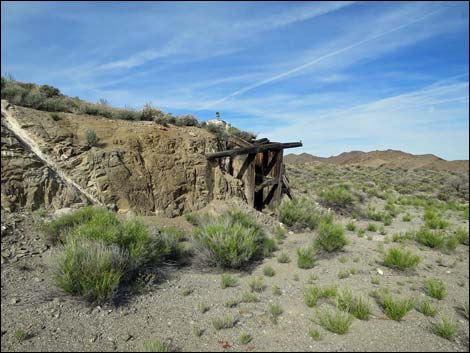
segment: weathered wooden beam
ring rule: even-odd
[[[267,166],[264,172],[264,175],[268,175],[271,171],[274,166],[278,162],[277,158],[278,159],[280,155],[280,150],[276,150],[271,158],[271,160]]]
[[[278,183],[278,179],[268,178],[265,180],[260,184],[255,187],[255,192],[257,192],[266,187],[269,186],[273,185]]]
[[[287,177],[284,175],[283,174],[282,181],[282,192],[283,190],[292,201],[292,195],[290,189],[290,188]]]
[[[302,142],[292,142],[290,143],[273,143],[258,145],[251,147],[247,147],[210,153],[207,155],[207,159],[211,159],[225,157],[229,157],[237,155],[246,154],[257,153],[272,150],[278,150],[288,148],[302,147]]]
[[[250,165],[253,161],[256,156],[256,154],[249,154],[246,158],[236,177],[238,179],[242,179],[243,177],[243,176]]]
[[[253,144],[258,145],[263,144],[270,143],[269,139],[265,138],[263,138],[256,140],[252,141]]]
[[[275,192],[279,185],[276,183],[275,183],[269,192],[266,198],[264,199],[263,204],[264,205],[268,205],[271,201],[275,193]]]

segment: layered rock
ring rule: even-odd
[[[223,199],[243,195],[241,182],[224,173],[222,169],[208,163],[205,154],[219,150],[218,141],[214,135],[203,129],[192,127],[161,126],[152,122],[131,122],[101,118],[93,116],[68,114],[64,113],[55,114],[19,107],[12,107],[9,112],[24,132],[35,141],[43,153],[55,163],[55,167],[104,205],[111,205],[121,212],[131,211],[140,215],[161,214],[168,216],[180,215],[184,212],[200,209],[213,199]],[[16,151],[16,168],[11,161],[9,171],[4,173],[2,168],[2,208],[4,197],[14,203],[13,189],[14,180],[26,173],[26,169],[35,170],[40,167],[30,165],[30,156],[24,151]],[[93,130],[99,138],[99,145],[89,148],[85,142],[86,130]],[[15,147],[10,144],[3,144],[3,128],[2,131],[2,154],[13,153]],[[19,204],[29,207],[32,201]],[[5,178],[5,189],[3,184]]]

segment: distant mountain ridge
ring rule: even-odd
[[[374,167],[385,166],[391,168],[414,169],[423,169],[453,171],[469,171],[469,160],[460,160],[448,161],[431,154],[416,155],[397,150],[393,150],[389,149],[384,151],[373,151],[369,152],[357,151],[344,152],[336,156],[326,157],[319,157],[306,153],[285,155],[284,159],[286,163],[295,164],[301,164],[315,162],[329,163],[337,165],[360,165]]]

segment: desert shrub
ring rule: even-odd
[[[295,229],[302,229],[306,228],[315,229],[321,221],[330,222],[331,220],[331,216],[323,213],[316,207],[314,203],[306,198],[296,198],[292,200],[284,200],[279,207],[279,219],[286,225]]]
[[[445,299],[444,298],[447,292],[445,285],[441,280],[432,278],[430,278],[425,281],[425,287],[427,295],[439,300]]]
[[[318,227],[317,232],[318,234],[314,241],[315,248],[323,250],[327,252],[331,252],[335,251],[342,250],[344,246],[348,244],[348,242],[345,236],[343,227],[339,224],[335,224],[330,222],[321,222]]]
[[[162,243],[166,253],[165,258],[168,260],[177,261],[185,258],[191,255],[191,251],[185,248],[182,242],[185,240],[185,235],[183,231],[175,227],[167,227],[162,229],[158,233],[158,238]]]
[[[441,216],[435,212],[433,208],[427,208],[425,212],[423,217],[425,222],[426,227],[430,228],[431,229],[446,229],[449,224],[447,221],[443,220]]]
[[[312,307],[316,306],[319,299],[327,299],[335,297],[337,294],[337,287],[335,286],[324,287],[322,288],[315,286],[311,286],[304,290],[304,301],[307,306]]]
[[[160,110],[152,106],[151,103],[145,103],[143,107],[141,113],[141,119],[145,121],[153,121],[157,122],[158,120],[162,119],[165,114]]]
[[[203,223],[196,228],[193,237],[195,248],[204,259],[209,263],[222,267],[235,268],[239,268],[244,266],[255,260],[260,259],[266,255],[266,248],[271,246],[266,240],[265,234],[261,227],[257,224],[254,218],[242,212],[236,211],[232,211],[224,214],[218,217],[206,217],[205,220],[199,220]]]
[[[90,301],[104,301],[109,300],[117,289],[127,270],[130,265],[127,253],[115,245],[107,245],[103,242],[77,238],[72,238],[67,240],[59,254],[57,261],[57,269],[55,275],[55,280],[58,286],[66,292],[75,295],[79,295]]]
[[[42,85],[41,87],[40,85],[39,91],[47,98],[49,98],[60,95],[60,90],[54,87],[47,85]]]
[[[97,146],[99,139],[97,136],[95,131],[93,130],[87,130],[85,133],[85,137],[86,145],[90,147]]]
[[[175,119],[175,125],[180,126],[199,126],[199,122],[195,116],[188,114],[186,115],[182,115]]]
[[[377,225],[373,223],[369,223],[367,227],[367,231],[373,232],[377,232]]]
[[[341,310],[348,312],[355,317],[361,320],[368,320],[371,313],[370,305],[367,299],[362,296],[354,296],[350,290],[345,290],[337,295],[337,307]]]
[[[459,243],[465,245],[469,246],[469,231],[461,227],[456,230],[455,231],[454,233]]]
[[[226,130],[223,126],[220,126],[212,124],[206,124],[201,126],[203,126],[203,127],[216,136],[218,140],[223,141],[227,141],[228,137],[228,134]]]
[[[437,307],[433,305],[433,303],[429,300],[427,299],[423,299],[418,301],[415,303],[415,309],[423,314],[427,316],[434,317],[435,317],[438,311]]]
[[[266,288],[266,286],[262,277],[253,277],[249,282],[248,284],[251,292],[259,292],[257,293],[263,292]]]
[[[267,311],[269,315],[271,321],[276,324],[280,315],[283,313],[283,308],[278,304],[273,303],[269,303],[268,305],[268,309]]]
[[[383,291],[377,295],[377,300],[387,316],[391,319],[396,321],[400,321],[409,311],[413,309],[413,305],[412,300],[408,299],[400,298],[395,297],[387,291]]]
[[[68,231],[80,224],[84,223],[88,221],[94,216],[98,215],[100,213],[106,213],[107,210],[100,208],[95,208],[90,206],[86,206],[75,211],[67,214],[65,214],[50,221],[45,223],[43,227],[45,232],[48,236],[49,240],[54,244],[61,243],[65,242],[65,237]]]
[[[314,248],[310,246],[306,246],[308,247],[298,248],[297,250],[297,254],[298,258],[297,263],[298,267],[302,269],[310,269],[314,267],[315,263],[315,258],[316,252]]]
[[[454,319],[452,318],[442,318],[440,321],[435,324],[434,323],[433,329],[432,329],[435,334],[449,340],[453,338],[455,335],[457,331],[457,326]]]
[[[234,327],[237,321],[236,317],[230,316],[223,316],[225,317],[216,318],[211,321],[213,325],[216,330],[229,329]]]
[[[288,263],[292,260],[287,252],[281,252],[278,256],[277,258],[279,263]]]
[[[330,207],[336,210],[348,210],[353,206],[354,202],[354,196],[345,185],[340,185],[340,186],[328,188],[320,193],[320,203],[326,207]]]
[[[237,286],[238,282],[237,278],[229,274],[222,274],[221,277],[221,288],[224,289],[229,287],[233,287]]]
[[[402,270],[415,268],[421,261],[420,257],[409,250],[407,250],[397,247],[393,247],[386,252],[384,256],[384,264],[388,267],[397,269]]]
[[[416,240],[420,243],[428,247],[433,248],[441,248],[444,246],[445,242],[445,236],[443,232],[441,231],[434,231],[430,229],[426,228],[421,228],[416,234]]]
[[[268,265],[263,268],[263,274],[268,277],[273,277],[275,274],[275,270],[270,266]]]
[[[151,236],[147,228],[141,221],[134,219],[120,221],[114,213],[100,208],[85,207],[69,214],[64,215],[46,224],[45,229],[52,242],[62,244],[56,259],[58,269],[56,279],[57,284],[68,293],[81,296],[90,301],[102,301],[110,298],[119,284],[133,279],[137,274],[148,266],[158,265],[173,252],[172,244],[165,237]],[[95,265],[96,270],[92,272]]]
[[[143,349],[142,351],[147,352],[171,352],[175,350],[169,344],[156,339],[156,340],[144,342]]]
[[[236,136],[245,140],[248,141],[252,140],[256,138],[256,134],[250,132],[244,131],[241,130],[235,127],[232,126],[228,128],[228,134]]]
[[[352,222],[348,222],[346,226],[346,229],[349,231],[355,231],[356,229],[356,225]]]
[[[348,313],[337,309],[327,308],[323,308],[322,310],[318,310],[317,313],[319,323],[322,327],[331,332],[339,334],[344,334],[348,332],[349,328],[352,323],[353,317]]]

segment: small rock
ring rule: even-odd
[[[12,298],[9,303],[13,305],[19,303],[20,300],[17,298]]]
[[[379,275],[383,275],[384,274],[382,270],[379,268],[377,268],[377,272]]]

